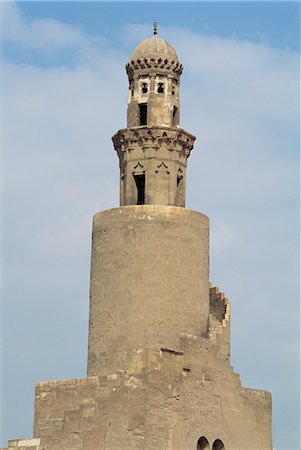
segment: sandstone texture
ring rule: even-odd
[[[209,268],[208,253],[209,237],[208,218],[202,214],[182,208],[166,206],[142,205],[123,207],[98,213],[94,217],[91,273],[88,375],[104,375],[121,370],[128,370],[129,356],[134,352],[146,348],[156,349],[165,348],[176,348],[179,334],[184,332],[201,336],[206,334],[209,308],[208,275]]]
[[[271,398],[268,392],[241,387],[240,376],[234,373],[229,361],[229,336],[230,320],[228,300],[215,288],[209,288],[210,315],[207,335],[202,337],[183,333],[179,335],[176,346],[157,349],[141,348],[127,353],[127,370],[117,370],[102,376],[90,376],[86,378],[37,383],[36,388],[34,434],[35,439],[26,441],[13,441],[9,448],[15,449],[46,450],[54,449],[75,450],[117,449],[121,448],[145,450],[157,448],[162,449],[183,450],[196,449],[198,440],[204,436],[212,449],[213,442],[219,441],[223,443],[223,448],[235,450],[271,449]]]

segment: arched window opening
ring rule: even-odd
[[[144,82],[142,84],[142,93],[145,94],[148,92],[148,83]]]
[[[210,450],[209,443],[207,439],[203,436],[198,440],[197,445],[197,450]]]
[[[157,92],[163,94],[164,92],[164,84],[163,82],[159,82],[158,85]]]
[[[134,175],[134,177],[137,189],[137,205],[141,205],[145,203],[145,174],[141,174],[137,175]]]
[[[178,119],[178,109],[175,105],[173,108],[173,116],[172,118],[173,122],[173,126],[177,125]]]
[[[225,447],[222,441],[218,439],[214,441],[212,448],[212,450],[225,450]]]
[[[145,103],[141,103],[140,105],[139,103],[140,117],[140,125],[147,125],[147,104]]]
[[[183,176],[181,168],[178,172],[177,177],[177,182],[176,201],[176,205],[179,206],[184,206],[184,201],[185,203],[184,196],[185,196],[184,189],[184,181]]]

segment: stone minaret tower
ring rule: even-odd
[[[176,52],[168,43],[156,35],[141,43],[134,52],[130,61],[126,66],[129,82],[127,128],[119,131],[113,138],[114,145],[119,157],[120,165],[120,206],[145,204],[178,206],[185,207],[185,184],[187,160],[196,138],[179,127],[180,98],[179,93],[180,77],[183,67],[179,62]]]
[[[180,332],[203,336],[207,333],[209,308],[208,265],[208,218],[202,214],[185,209],[185,192],[187,159],[192,149],[195,137],[179,127],[179,112],[180,106],[179,91],[180,77],[183,68],[174,49],[156,34],[137,47],[126,67],[129,80],[128,127],[117,132],[112,138],[119,158],[120,172],[120,208],[99,213],[94,217],[92,261],[88,375],[106,375],[119,369],[127,370],[128,360],[134,353],[143,349],[177,348]]]
[[[195,137],[179,127],[180,98],[179,87],[182,68],[174,49],[157,35],[156,27],[153,36],[139,44],[126,67],[129,83],[127,128],[118,131],[112,138],[119,158],[120,174],[120,207],[97,213],[93,220],[88,363],[88,378],[36,383],[34,439],[9,441],[9,450],[182,450],[272,450],[271,433],[271,396],[264,391],[242,387],[239,376],[230,365],[230,305],[222,292],[209,284],[209,224],[206,215],[185,208],[186,165]]]

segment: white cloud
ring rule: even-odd
[[[8,41],[12,44],[17,44],[24,49],[34,50],[39,52],[54,53],[66,48],[71,48],[76,52],[82,50],[91,51],[94,46],[99,46],[107,43],[106,39],[98,35],[91,36],[78,26],[71,26],[65,23],[62,23],[55,19],[51,18],[27,21],[15,2],[8,2],[2,5],[2,18],[3,22],[2,39]]]

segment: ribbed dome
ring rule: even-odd
[[[165,40],[160,38],[156,35],[143,41],[137,46],[132,55],[131,58],[132,61],[137,61],[138,59],[151,58],[156,58],[167,59],[170,61],[179,62],[178,57],[176,52],[174,48]]]

